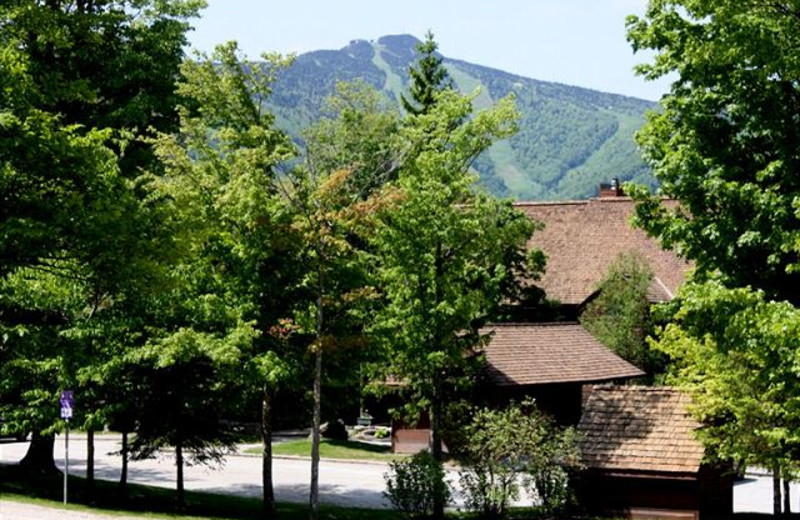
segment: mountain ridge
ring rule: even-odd
[[[525,77],[498,69],[440,55],[458,89],[468,94],[480,88],[475,108],[483,108],[514,91],[520,113],[519,133],[507,140],[497,143],[476,161],[474,167],[480,177],[480,184],[494,194],[524,200],[582,199],[596,195],[598,184],[614,178],[654,185],[652,176],[636,150],[632,135],[644,122],[644,112],[657,106],[653,102],[633,97]],[[278,75],[271,104],[279,125],[296,138],[304,126],[317,120],[326,97],[333,93],[336,82],[360,79],[376,88],[399,107],[399,94],[407,89],[409,67],[415,62],[418,39],[409,34],[385,35],[375,40],[354,39],[340,50],[317,50],[299,55],[293,65]]]

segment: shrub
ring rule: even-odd
[[[449,503],[451,496],[450,485],[445,481],[445,472],[441,463],[435,460],[429,452],[423,451],[406,460],[390,462],[390,470],[384,476],[388,490],[384,494],[389,500],[394,508],[402,512],[411,518],[425,518],[431,516],[433,512],[434,498],[438,495],[444,504]]]
[[[539,412],[533,401],[526,401],[519,405],[513,403],[503,410],[481,409],[476,412],[472,421],[465,429],[468,436],[468,441],[461,454],[462,469],[460,479],[465,495],[465,505],[469,509],[480,514],[482,518],[505,518],[510,503],[519,498],[520,486],[524,486],[534,497],[545,513],[550,514],[560,511],[567,502],[569,495],[567,468],[577,466],[579,459],[575,432],[573,428],[561,429],[556,427],[550,419]]]

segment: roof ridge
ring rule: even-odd
[[[665,291],[670,300],[674,298],[674,294],[673,293],[663,282],[660,277],[654,275],[653,278],[653,282],[658,284],[661,289]]]
[[[685,392],[678,388],[670,385],[647,386],[643,385],[626,385],[604,384],[598,384],[596,385],[592,385],[592,391],[602,390],[603,391],[625,391],[648,392],[659,392],[681,394],[685,394]]]
[[[487,323],[485,327],[545,327],[551,326],[553,327],[562,326],[580,326],[579,321],[563,321],[561,322],[509,322]]]
[[[515,207],[532,206],[547,206],[570,205],[585,205],[589,203],[589,199],[584,200],[576,200],[554,201],[516,201],[511,204]]]

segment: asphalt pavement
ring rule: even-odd
[[[382,462],[342,461],[322,460],[320,466],[320,499],[323,503],[353,507],[386,508],[390,506],[383,496],[385,485],[383,476],[388,470],[388,465]],[[261,496],[261,461],[259,456],[234,455],[228,457],[221,467],[192,466],[185,468],[185,488],[189,490],[250,496]],[[310,459],[293,457],[276,457],[273,464],[275,494],[278,501],[303,503],[308,501],[310,474]],[[734,512],[770,513],[772,505],[772,479],[762,475],[749,475],[743,481],[737,482],[734,488]],[[158,459],[130,462],[128,482],[171,488],[175,486],[175,470],[173,457],[164,452]],[[98,435],[95,442],[95,473],[97,479],[118,480],[120,475],[120,440],[118,435]],[[70,437],[70,474],[85,476],[86,443],[84,438]],[[16,463],[24,456],[29,443],[3,442],[0,446],[0,463]],[[55,455],[58,467],[63,470],[64,440],[61,436],[56,443]],[[792,484],[792,503],[795,511],[800,511],[800,485]],[[454,482],[457,478],[455,472],[450,470],[447,477]]]

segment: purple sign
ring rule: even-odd
[[[60,400],[61,412],[61,418],[66,419],[72,418],[74,405],[74,396],[73,391],[69,390],[65,390],[61,392]]]

